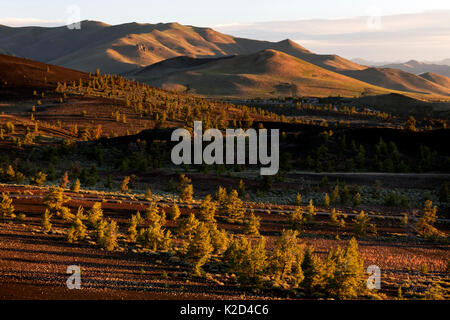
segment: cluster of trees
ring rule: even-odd
[[[425,172],[435,170],[444,171],[448,170],[450,161],[448,157],[439,156],[437,152],[432,150],[427,146],[420,145],[417,150],[417,154],[411,154],[405,155],[400,152],[395,142],[391,141],[387,143],[380,137],[378,143],[373,146],[371,145],[357,144],[353,139],[349,144],[345,135],[335,138],[333,131],[325,131],[322,135],[322,141],[306,156],[299,159],[295,162],[295,167],[322,172],[368,170],[382,172]]]
[[[267,282],[286,288],[296,289],[299,294],[309,297],[329,297],[343,299],[351,299],[357,297],[365,292],[363,261],[358,251],[358,246],[355,239],[350,240],[345,248],[338,247],[330,249],[325,259],[321,258],[313,253],[313,249],[309,247],[299,246],[297,242],[297,231],[288,230],[283,232],[276,242],[273,250],[266,249],[266,240],[262,237],[255,241],[245,237],[235,237],[224,254],[224,260],[230,272],[235,272],[238,276],[238,281],[243,285],[260,286]]]

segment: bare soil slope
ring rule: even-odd
[[[354,97],[368,91],[375,94],[387,93],[388,91],[322,68],[282,52],[274,50],[265,50],[254,54],[216,59],[196,59],[184,57],[176,58],[156,64],[141,70],[130,76],[138,80],[145,81],[157,86],[170,89],[175,89],[194,92],[199,94],[223,96],[244,96],[248,97],[278,95],[289,95],[322,96],[337,95]]]

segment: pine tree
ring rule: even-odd
[[[246,191],[245,184],[243,180],[240,180],[239,185],[237,190],[238,192],[239,197],[241,197],[241,198],[245,196]]]
[[[207,227],[204,223],[200,223],[193,238],[189,243],[187,251],[187,257],[192,267],[193,274],[198,276],[201,275],[201,268],[204,264],[208,262],[214,249],[213,245],[212,245],[209,231]]]
[[[177,204],[174,203],[169,211],[169,219],[173,221],[177,221],[181,214],[180,210]]]
[[[62,188],[66,188],[69,183],[69,173],[66,171],[62,177],[60,183],[60,187]]]
[[[289,227],[293,230],[300,231],[298,232],[302,231],[303,226],[306,221],[305,216],[304,218],[303,210],[301,207],[297,207],[295,211],[290,215],[288,221]]]
[[[244,228],[244,232],[246,235],[259,236],[260,234],[259,230],[261,218],[260,217],[256,217],[253,210],[252,210],[249,217],[245,220]]]
[[[150,188],[148,188],[145,195],[145,200],[150,201],[152,201],[153,197],[153,196],[152,192]]]
[[[245,210],[243,206],[243,201],[239,198],[236,190],[232,190],[228,195],[225,201],[218,212],[230,222],[233,223],[242,221],[245,214]]]
[[[229,237],[227,231],[223,229],[218,229],[217,225],[216,223],[212,223],[210,224],[209,225],[209,231],[211,239],[211,242],[214,248],[214,254],[220,254],[224,252],[227,248],[229,243]]]
[[[194,191],[193,190],[193,186],[192,184],[188,184],[181,189],[180,193],[180,197],[181,201],[186,202],[192,202],[193,198]]]
[[[356,236],[360,237],[364,237],[369,233],[377,234],[376,233],[376,227],[375,225],[370,223],[370,219],[368,215],[363,211],[361,211],[357,218],[353,220],[354,224],[354,232]]]
[[[113,190],[113,186],[112,177],[113,176],[109,175],[107,176],[107,180],[104,185],[105,187],[106,188],[111,190],[112,188]]]
[[[69,208],[63,205],[71,199],[65,195],[62,188],[56,187],[51,187],[45,194],[43,203],[45,204],[51,215],[55,215],[61,217],[66,220],[72,220],[74,216],[71,212]]]
[[[355,207],[360,205],[361,203],[361,195],[358,191],[358,193],[356,193],[353,199],[353,204]]]
[[[239,282],[244,285],[259,285],[262,277],[265,273],[269,264],[267,254],[265,247],[266,242],[264,237],[261,237],[254,245],[250,240],[245,237],[240,237],[240,238],[233,240],[227,250],[225,251],[223,260],[227,262],[230,271],[237,273]]]
[[[97,242],[101,247],[108,251],[114,251],[118,246],[118,227],[116,221],[112,220],[108,221],[102,220],[97,223],[96,230]]]
[[[163,218],[163,212],[161,212],[161,216],[159,213],[160,211],[156,201],[151,201],[149,207],[146,209],[144,218],[146,223],[149,225],[153,225],[155,223],[159,223],[162,225],[166,224],[165,213]]]
[[[311,222],[316,214],[316,210],[312,200],[311,198],[307,207],[307,211],[305,217],[307,223]]]
[[[306,247],[304,251],[303,257],[303,261],[301,265],[302,270],[304,275],[304,279],[300,284],[309,296],[319,293],[324,290],[326,280],[325,275],[326,271],[323,263],[320,258],[313,254],[313,249],[310,247]]]
[[[207,222],[215,222],[215,215],[217,208],[216,209],[216,204],[211,200],[211,196],[207,195],[200,205],[199,209],[197,212],[197,216],[200,221]]]
[[[129,189],[129,183],[131,178],[128,176],[127,176],[123,179],[120,190],[123,193],[128,193]]]
[[[83,214],[83,208],[79,207],[76,215],[75,216],[72,226],[68,229],[66,237],[67,237],[67,241],[70,243],[77,242],[77,241],[85,239],[87,231],[87,228],[84,226],[83,221],[85,218]]]
[[[31,184],[34,185],[41,186],[46,182],[47,178],[47,174],[43,173],[44,172],[39,171],[36,176],[31,179]]]
[[[332,193],[331,199],[330,199],[332,204],[334,205],[337,204],[338,198],[339,200],[340,192],[339,187],[336,183],[336,185]]]
[[[52,227],[51,220],[52,215],[48,209],[46,209],[43,215],[42,223],[43,231],[44,233],[48,233],[50,232]]]
[[[299,206],[301,205],[302,201],[302,195],[299,193],[297,193],[296,198],[296,205]]]
[[[129,226],[127,230],[128,238],[131,242],[136,242],[138,234],[137,228],[139,224],[138,218],[137,215],[132,215],[131,220],[130,218]]]
[[[332,212],[330,218],[332,226],[339,227],[343,228],[345,225],[345,221],[343,216],[341,213],[337,213],[336,209],[334,208],[333,207]]]
[[[271,262],[271,269],[276,280],[288,283],[294,286],[298,286],[303,281],[304,277],[301,265],[303,261],[303,247],[298,245],[297,241],[298,231],[287,230],[283,230],[282,235],[276,240],[274,249],[270,260]]]
[[[325,263],[327,270],[326,291],[329,296],[340,299],[356,299],[359,295],[365,291],[365,279],[366,277],[363,266],[363,260],[358,251],[358,244],[355,238],[352,238],[348,243],[345,249],[341,249],[339,246],[334,249],[330,249]]]
[[[330,205],[330,199],[328,193],[325,193],[324,199],[323,202],[323,206],[325,207],[329,207]]]
[[[78,193],[80,190],[80,186],[81,184],[79,179],[76,179],[74,183],[71,185],[70,190],[76,193]]]
[[[102,203],[100,202],[95,202],[93,206],[87,213],[87,223],[88,227],[92,229],[96,228],[97,224],[102,220],[103,216]]]
[[[15,218],[15,214],[14,213],[15,209],[12,203],[13,202],[11,198],[5,193],[2,193],[2,199],[0,203],[0,209],[1,217],[4,218]]]
[[[424,208],[422,217],[418,221],[416,225],[416,231],[418,235],[428,239],[435,240],[445,237],[445,234],[440,231],[433,226],[437,218],[437,208],[435,205],[433,208],[433,204],[431,200],[426,200]]]
[[[188,240],[191,240],[196,230],[200,223],[195,217],[195,216],[192,212],[188,217],[180,221],[178,228],[178,234],[181,236],[187,237]]]
[[[219,186],[219,188],[217,192],[214,197],[215,199],[219,204],[219,206],[223,206],[225,203],[228,197],[228,196],[227,192],[225,188]]]
[[[170,250],[172,243],[172,236],[170,230],[165,230],[159,222],[156,222],[148,228],[140,230],[137,241],[145,247],[150,249],[155,252],[160,251],[165,251]]]

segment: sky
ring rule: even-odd
[[[432,23],[434,17],[417,21],[410,14],[450,11],[450,0],[317,0],[313,1],[293,0],[228,0],[224,1],[202,0],[120,0],[73,0],[69,1],[33,0],[19,0],[11,1],[1,0],[0,24],[12,26],[27,26],[31,25],[46,26],[64,25],[75,20],[96,20],[111,24],[134,22],[147,23],[170,22],[199,26],[207,26],[229,34],[273,41],[291,38],[311,50],[320,53],[337,53],[349,58],[362,58],[370,60],[396,60],[404,58],[404,54],[410,52],[410,58],[434,60],[450,58],[450,52],[445,48],[430,47],[429,52],[419,51],[398,50],[390,55],[386,50],[387,43],[393,44],[399,37],[397,30],[399,24],[403,25],[401,32],[406,33],[404,24],[411,29],[413,34],[408,34],[412,46],[422,44],[433,28],[434,43],[450,40],[450,26],[444,19],[440,26]],[[367,34],[371,36],[367,40],[370,50],[357,50],[358,35]],[[402,17],[392,21],[388,18],[393,16]],[[419,34],[414,38],[414,32]]]

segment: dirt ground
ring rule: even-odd
[[[53,221],[55,231],[48,236],[40,231],[41,215],[44,209],[40,196],[34,197],[30,195],[13,199],[17,213],[24,212],[27,216],[24,222],[0,223],[0,299],[149,299],[153,300],[188,299],[264,299],[289,298],[284,294],[269,292],[260,292],[256,294],[239,288],[231,275],[216,274],[212,273],[210,279],[190,278],[186,264],[169,254],[156,254],[148,252],[141,252],[127,243],[124,239],[120,239],[121,250],[116,252],[107,252],[98,248],[91,240],[75,244],[65,242],[64,232],[68,225],[57,219]],[[447,277],[444,272],[450,256],[449,246],[413,241],[406,241],[407,236],[404,229],[381,220],[376,223],[379,230],[378,236],[359,241],[360,251],[365,261],[365,267],[376,264],[382,271],[383,292],[390,296],[395,296],[399,283],[412,282],[413,285],[422,286],[434,280],[441,281]],[[339,232],[329,225],[327,216],[318,216],[315,223],[311,225],[302,233],[300,242],[314,247],[317,254],[324,256],[329,247],[340,245],[343,247],[352,234],[351,223]],[[146,202],[132,201],[114,201],[108,200],[103,202],[104,215],[118,220],[122,234],[125,233],[126,225],[130,216],[138,210],[145,211]],[[287,216],[282,213],[273,213],[257,212],[261,219],[261,234],[267,238],[267,247],[271,248],[275,238],[286,225]],[[65,285],[68,278],[67,267],[73,265],[79,265],[82,271],[82,290],[68,290]],[[84,195],[84,200],[73,200],[68,204],[74,211],[79,205],[90,209],[96,199],[94,194]],[[242,226],[220,222],[219,226],[232,233],[242,233]],[[183,208],[181,213],[185,215],[195,209]],[[424,264],[429,268],[426,274],[419,271]],[[175,226],[174,222],[168,222],[166,227],[172,230]],[[15,187],[7,190],[18,192]]]

